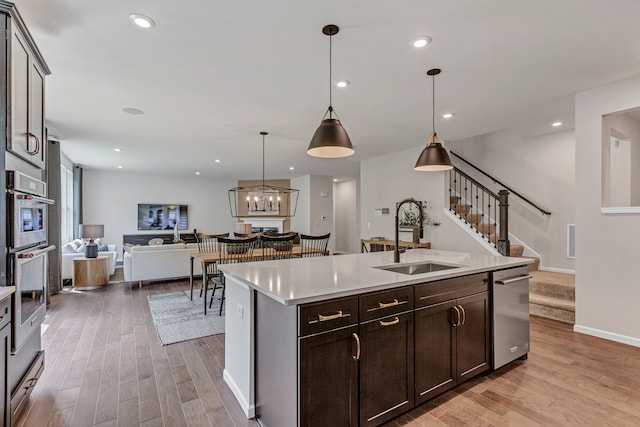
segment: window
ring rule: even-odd
[[[61,164],[61,190],[60,197],[61,219],[60,217],[61,225],[61,242],[65,243],[73,240],[73,171],[69,169],[65,166]]]

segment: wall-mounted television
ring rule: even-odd
[[[188,230],[188,205],[166,204],[138,204],[138,230],[173,230],[177,222],[179,230]]]

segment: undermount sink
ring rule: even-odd
[[[383,266],[374,267],[376,268],[388,271],[404,274],[411,275],[427,273],[438,271],[451,269],[463,267],[460,265],[448,265],[429,262],[425,263],[406,264]]]

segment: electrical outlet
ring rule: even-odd
[[[236,312],[238,316],[238,317],[242,319],[243,318],[243,314],[244,310],[243,306],[237,303]]]

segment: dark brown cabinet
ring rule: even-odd
[[[359,331],[360,339],[360,422],[361,427],[379,425],[410,409],[413,405],[413,285],[399,288],[365,294],[359,297],[360,317]]]
[[[356,337],[358,331],[357,327],[350,327],[300,339],[300,425],[305,427],[340,426],[358,426],[358,379],[357,344]]]
[[[414,406],[413,389],[413,311],[360,324],[361,353],[360,358],[360,426],[377,426],[409,410]]]
[[[421,306],[426,300],[433,303],[415,310],[415,403],[420,404],[466,380],[485,371],[490,368],[489,304],[488,281],[486,274],[479,274],[416,286],[416,305]],[[446,299],[453,296],[460,296],[454,299]]]
[[[299,353],[300,376],[299,381],[299,394],[300,426],[311,427],[336,426],[358,426],[358,389],[360,346],[360,340],[358,334],[358,297],[334,300],[301,306],[299,317],[300,324]]]
[[[490,345],[488,273],[477,274],[294,306],[284,305],[260,293],[256,293],[256,416],[264,427],[305,426],[375,427],[383,424],[423,402],[488,369]]]

